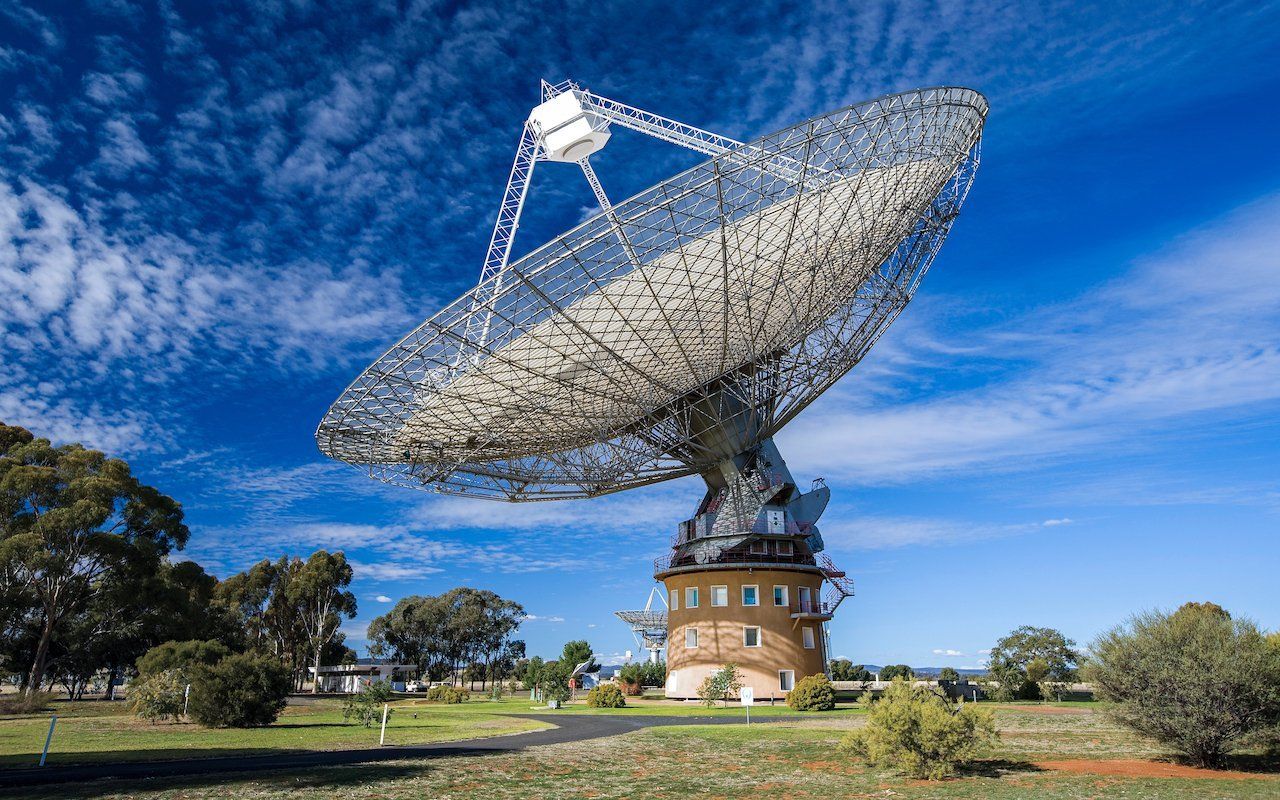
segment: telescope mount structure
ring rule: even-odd
[[[785,695],[798,678],[826,669],[826,624],[853,589],[851,580],[826,557],[817,523],[831,496],[821,479],[802,490],[772,440],[775,433],[860,361],[911,299],[954,222],[975,175],[987,104],[981,93],[960,87],[919,89],[852,105],[744,143],[597,95],[572,83],[542,83],[541,100],[524,124],[477,285],[395,344],[349,385],[319,424],[320,450],[387,482],[438,492],[515,502],[594,497],[677,477],[699,474],[708,488],[692,517],[680,523],[668,553],[654,563],[654,576],[667,589],[668,697],[693,697],[702,678],[729,660],[739,664],[758,697]],[[601,212],[514,261],[512,247],[535,167],[544,162],[577,165]],[[589,159],[608,143],[614,128],[629,129],[704,154],[707,160],[616,205],[609,199]]]
[[[654,597],[657,592],[656,587],[651,590],[644,609],[616,611],[615,615],[629,626],[638,647],[648,651],[648,662],[657,663],[661,661],[662,652],[667,643],[668,625],[668,616],[665,596],[659,595],[659,599],[665,606],[660,609],[653,608]]]

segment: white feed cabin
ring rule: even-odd
[[[580,91],[570,90],[557,95],[535,107],[531,112],[529,121],[540,136],[545,158],[552,161],[574,163],[581,161],[603,148],[610,137],[609,126],[606,120],[584,106]]]

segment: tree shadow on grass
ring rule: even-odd
[[[1222,765],[1222,769],[1235,771],[1268,774],[1280,773],[1280,751],[1268,753],[1241,753],[1231,754],[1226,757]],[[1178,760],[1171,763],[1190,764],[1190,762]]]
[[[1013,773],[1038,773],[1046,771],[1029,761],[1002,759],[987,759],[967,763],[957,768],[956,778],[971,777],[978,777],[997,778]]]
[[[106,779],[74,785],[61,784],[0,790],[0,798],[22,797],[26,800],[85,800],[111,795],[145,798],[150,794],[187,789],[226,789],[219,794],[234,796],[237,786],[262,790],[334,790],[382,781],[399,780],[426,775],[437,768],[422,762],[413,764],[403,763],[372,763],[268,772],[248,772],[139,779]]]

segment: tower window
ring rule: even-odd
[[[685,633],[685,647],[690,649],[698,647],[698,628],[686,628]]]
[[[759,593],[757,585],[744,585],[742,588],[742,606],[759,606]]]
[[[728,605],[728,598],[727,585],[711,586],[711,605],[714,607],[724,607]]]
[[[671,589],[669,593],[669,609],[673,611],[679,609],[679,591],[676,589]]]
[[[807,649],[815,649],[815,637],[814,628],[806,626],[802,628],[803,647]]]
[[[743,629],[743,639],[744,647],[753,648],[761,646],[761,641],[760,628],[757,626],[745,626]]]
[[[777,541],[776,546],[777,554],[789,556],[793,554],[793,543],[790,541]]]
[[[775,585],[773,588],[773,601],[775,606],[784,607],[789,606],[789,594],[788,587],[784,585]]]
[[[781,670],[778,672],[779,678],[779,687],[781,691],[786,692],[791,691],[794,685],[794,670]]]
[[[699,591],[697,587],[687,587],[685,590],[685,607],[690,609],[699,607]]]

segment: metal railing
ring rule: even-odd
[[[810,600],[808,601],[798,601],[791,604],[790,613],[794,615],[799,614],[830,615],[833,614],[835,609],[832,603],[816,600]]]
[[[693,566],[735,564],[784,565],[794,565],[817,566],[813,555],[801,553],[797,551],[789,555],[774,553],[752,553],[748,551],[739,551],[723,550],[713,554],[703,551],[696,553],[670,553],[654,560],[654,574],[682,567]]]

